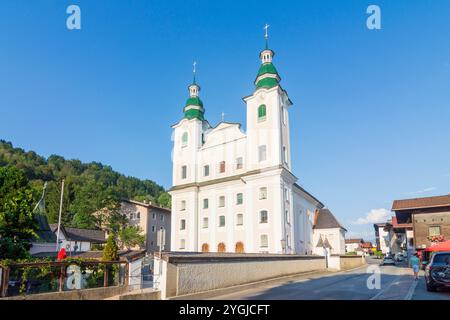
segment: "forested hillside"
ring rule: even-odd
[[[95,220],[92,213],[122,199],[132,199],[140,201],[147,200],[165,207],[170,206],[170,197],[161,186],[150,180],[142,180],[132,177],[127,177],[115,171],[110,167],[97,162],[83,163],[78,160],[67,160],[60,156],[52,155],[47,159],[37,154],[33,151],[25,151],[19,148],[14,148],[12,143],[0,139],[0,166],[13,166],[24,171],[31,184],[36,200],[40,196],[44,182],[48,182],[45,200],[46,204],[46,212],[49,222],[53,223],[57,221],[59,206],[61,182],[65,178],[65,187],[63,204],[64,212],[62,219],[66,226],[85,228],[95,228]]]

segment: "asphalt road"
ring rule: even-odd
[[[373,274],[367,274],[367,266],[346,272],[332,273],[328,272],[316,273],[270,281],[257,284],[243,286],[182,297],[180,299],[202,299],[225,300],[385,300],[425,299],[436,300],[450,300],[450,291],[433,293],[427,292],[423,277],[417,282],[413,280],[412,271],[404,265],[399,266],[381,266],[380,288],[369,289],[367,285],[368,278]],[[370,259],[369,264],[379,264],[379,260]]]

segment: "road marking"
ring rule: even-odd
[[[410,287],[408,292],[404,299],[405,300],[412,300],[412,297],[414,293],[419,281],[415,280],[414,280]]]

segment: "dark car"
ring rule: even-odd
[[[450,252],[438,252],[434,253],[430,261],[425,270],[425,277],[427,290],[432,292],[436,291],[440,287],[450,287]]]

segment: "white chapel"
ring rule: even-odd
[[[266,27],[266,47],[260,54],[261,65],[255,81],[255,91],[243,99],[246,105],[246,133],[238,123],[221,122],[213,128],[205,118],[205,108],[199,96],[200,86],[196,83],[194,66],[194,81],[189,87],[189,97],[184,108],[184,118],[174,125],[173,172],[173,187],[169,190],[172,197],[171,241],[171,251],[194,252],[265,253],[310,254],[314,251],[313,230],[315,212],[325,207],[321,202],[297,184],[298,179],[292,171],[289,119],[289,110],[293,104],[280,84],[280,77],[273,63],[274,52],[269,47]]]

